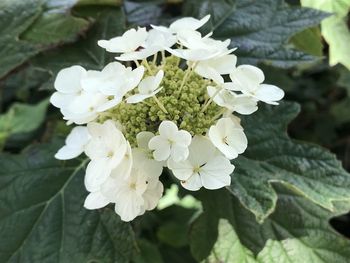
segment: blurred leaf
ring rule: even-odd
[[[72,42],[77,39],[78,34],[87,29],[89,24],[89,22],[84,19],[71,16],[66,14],[58,13],[52,13],[43,13],[24,33],[21,37],[24,40],[30,41],[31,43],[45,45],[57,44],[61,42]]]
[[[276,211],[262,224],[257,223],[253,214],[246,210],[235,197],[230,199],[226,191],[207,192],[201,192],[201,198],[203,202],[204,212],[194,223],[192,229],[197,231],[190,233],[191,248],[197,260],[202,260],[208,256],[214,244],[209,240],[198,235],[198,230],[205,231],[207,229],[211,229],[211,239],[215,241],[218,235],[217,227],[220,218],[228,219],[234,229],[230,230],[226,223],[226,231],[222,231],[216,246],[220,251],[214,249],[216,256],[223,255],[231,259],[226,261],[221,256],[215,262],[242,262],[234,260],[240,255],[247,258],[251,258],[252,254],[258,255],[257,262],[266,263],[275,262],[342,262],[346,263],[350,253],[350,241],[342,237],[331,228],[328,221],[330,217],[343,213],[349,209],[349,203],[338,203],[335,212],[331,212],[312,203],[307,199],[283,187],[276,187],[279,196]],[[281,248],[285,246],[289,261],[285,257],[277,245]],[[212,213],[214,207],[218,207],[221,213]],[[222,236],[227,233],[227,237]]]
[[[344,123],[350,122],[350,113],[349,115],[350,109],[350,98],[348,97],[344,99],[337,103],[332,105],[331,110],[332,115],[333,113],[333,117],[337,125],[342,124],[346,124]]]
[[[221,39],[231,38],[231,48],[238,47],[236,53],[239,59],[239,64],[255,64],[262,62],[285,68],[293,66],[305,61],[311,61],[316,58],[294,49],[288,45],[288,40],[294,35],[309,27],[316,25],[323,19],[328,16],[326,13],[316,10],[305,8],[292,8],[285,4],[283,0],[236,0],[235,7],[232,1],[224,1],[214,2],[210,0],[200,0],[202,1],[189,0],[184,3],[184,11],[186,15],[194,14],[198,17],[202,17],[208,13],[214,15],[213,29],[215,29],[213,37]]]
[[[320,57],[323,55],[323,49],[322,38],[321,33],[318,27],[312,27],[314,28],[309,28],[299,33],[298,33],[291,38],[291,41],[297,49],[309,54]]]
[[[74,44],[68,45],[59,49],[46,52],[36,57],[32,62],[34,66],[50,71],[51,75],[55,76],[60,69],[74,65],[80,65],[89,69],[101,69],[109,62],[114,60],[114,56],[97,45],[97,41],[101,39],[108,39],[122,34],[125,29],[125,17],[121,9],[122,8],[103,8],[101,9],[95,7],[91,8],[87,8],[80,10],[84,15],[95,19],[95,23],[93,25],[88,31],[86,36]]]
[[[85,162],[73,161],[64,163],[54,159],[53,156],[61,143],[53,143],[30,148],[21,155],[2,154],[0,158],[0,182],[1,186],[0,193],[1,202],[0,207],[0,262],[90,262],[94,261],[109,262],[129,262],[133,249],[133,234],[129,224],[120,221],[119,217],[109,208],[98,211],[89,211],[83,208],[84,199],[87,194],[84,188],[83,178]]]
[[[347,17],[350,7],[350,0],[336,0],[338,1],[330,0],[301,0],[302,5],[329,12],[333,14],[332,16],[322,21],[321,26],[322,30],[322,34],[329,45],[329,62],[332,66],[340,63],[344,65],[350,70],[350,51],[348,45],[350,41],[350,32],[347,23]]]
[[[188,225],[184,224],[178,224],[180,223],[175,221],[173,222],[167,222],[161,225],[158,230],[157,232],[157,236],[159,240],[171,246],[176,247],[182,247],[187,245],[188,244],[187,237],[188,229]]]
[[[228,190],[242,202],[243,206],[250,210],[256,216],[257,220],[261,222],[274,211],[277,199],[276,193],[270,183],[279,183],[300,193],[312,202],[332,211],[334,207],[333,201],[350,200],[350,175],[342,168],[341,164],[334,155],[322,148],[311,144],[295,141],[289,138],[285,131],[288,124],[300,112],[297,104],[285,102],[276,107],[270,106],[260,107],[258,112],[248,117],[242,117],[242,123],[248,137],[249,145],[245,153],[232,162],[237,167],[232,175],[232,183]]]
[[[145,1],[125,0],[123,4],[127,19],[129,24],[143,26],[148,26],[151,24],[158,24],[160,17],[164,15],[164,12],[160,4],[162,4],[166,1],[162,0],[149,0]]]
[[[0,116],[0,135],[1,133],[0,145],[4,145],[7,138],[11,136],[23,133],[28,133],[33,131],[37,129],[43,122],[45,118],[46,112],[49,103],[50,102],[46,99],[36,105],[32,105],[19,103],[14,103],[8,111],[4,114]]]
[[[139,240],[137,244],[138,244],[140,251],[141,252],[135,252],[132,263],[161,263],[165,262],[162,259],[161,255],[157,246],[144,239],[140,240]]]
[[[0,2],[0,78],[7,74],[10,71],[17,66],[21,64],[27,59],[37,53],[37,47],[33,44],[19,39],[19,35],[26,30],[41,13],[42,11],[40,0],[30,0],[26,1],[16,0],[4,0]]]
[[[123,0],[77,0],[77,5],[82,5],[80,6],[87,5],[106,5],[117,6],[121,5],[122,1]]]
[[[41,51],[46,49],[54,45],[73,41],[77,38],[78,34],[87,29],[89,23],[84,19],[71,16],[66,9],[72,5],[71,1],[58,3],[53,1],[31,0],[26,1],[16,0],[4,0],[0,2],[0,30],[0,58],[1,63],[0,70],[0,78],[4,76],[10,71],[20,65],[28,59]]]

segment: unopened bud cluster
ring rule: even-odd
[[[87,70],[77,65],[63,69],[58,74],[55,81],[56,92],[51,96],[51,103],[60,109],[67,124],[78,124],[68,136],[65,145],[55,155],[57,159],[65,160],[75,158],[84,152],[90,160],[87,166],[84,183],[88,193],[84,206],[88,209],[99,209],[111,203],[115,204],[115,211],[125,221],[129,221],[149,210],[154,209],[163,193],[163,185],[159,179],[164,166],[169,168],[184,188],[194,191],[204,188],[214,190],[230,185],[234,166],[230,161],[246,150],[248,142],[237,113],[247,115],[257,111],[259,101],[275,105],[284,95],[283,91],[275,86],[264,84],[264,74],[259,68],[249,65],[236,65],[237,58],[232,52],[230,40],[221,41],[213,39],[210,34],[203,35],[197,30],[209,20],[210,16],[199,19],[188,17],[177,20],[168,27],[154,25],[148,32],[145,28],[131,29],[121,35],[108,40],[98,40],[98,45],[107,51],[117,54],[116,61],[108,64],[100,71]],[[224,78],[231,80],[225,83]]]

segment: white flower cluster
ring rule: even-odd
[[[250,114],[256,111],[258,101],[275,104],[284,97],[284,92],[276,86],[264,84],[264,74],[258,67],[247,65],[236,66],[236,56],[231,53],[235,50],[229,48],[230,40],[221,41],[211,38],[211,34],[203,36],[197,30],[209,20],[209,15],[199,20],[188,17],[177,20],[168,27],[154,26],[148,31],[144,28],[130,29],[120,36],[107,40],[98,40],[98,45],[110,52],[117,53],[116,60],[125,62],[125,66],[119,62],[113,62],[105,66],[101,71],[87,70],[78,65],[63,69],[58,74],[54,84],[56,91],[51,98],[51,103],[61,110],[64,119],[70,124],[86,125],[73,128],[66,140],[66,144],[55,155],[56,159],[65,160],[75,158],[84,152],[90,160],[86,170],[85,186],[89,194],[85,201],[85,208],[90,209],[99,209],[110,203],[115,204],[115,211],[125,221],[129,221],[149,210],[154,209],[163,193],[163,186],[159,179],[164,167],[168,167],[184,188],[194,191],[201,188],[216,189],[230,185],[234,166],[231,161],[247,149],[247,140],[239,119],[231,113]],[[174,65],[167,65],[171,59],[178,62],[174,70]]]

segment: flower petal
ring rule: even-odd
[[[93,193],[89,193],[89,194],[86,198],[84,203],[84,207],[91,210],[96,209],[102,208],[109,204],[109,202],[107,198],[103,196],[100,192],[91,192]]]

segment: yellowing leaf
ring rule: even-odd
[[[321,26],[323,35],[325,39],[329,45],[329,60],[330,65],[337,65],[335,64],[340,63],[350,69],[350,51],[349,47],[350,37],[350,33],[346,21],[346,17],[348,12],[350,8],[350,0],[302,0],[301,2],[303,6],[309,7],[329,12],[334,14],[332,16],[322,21]]]

